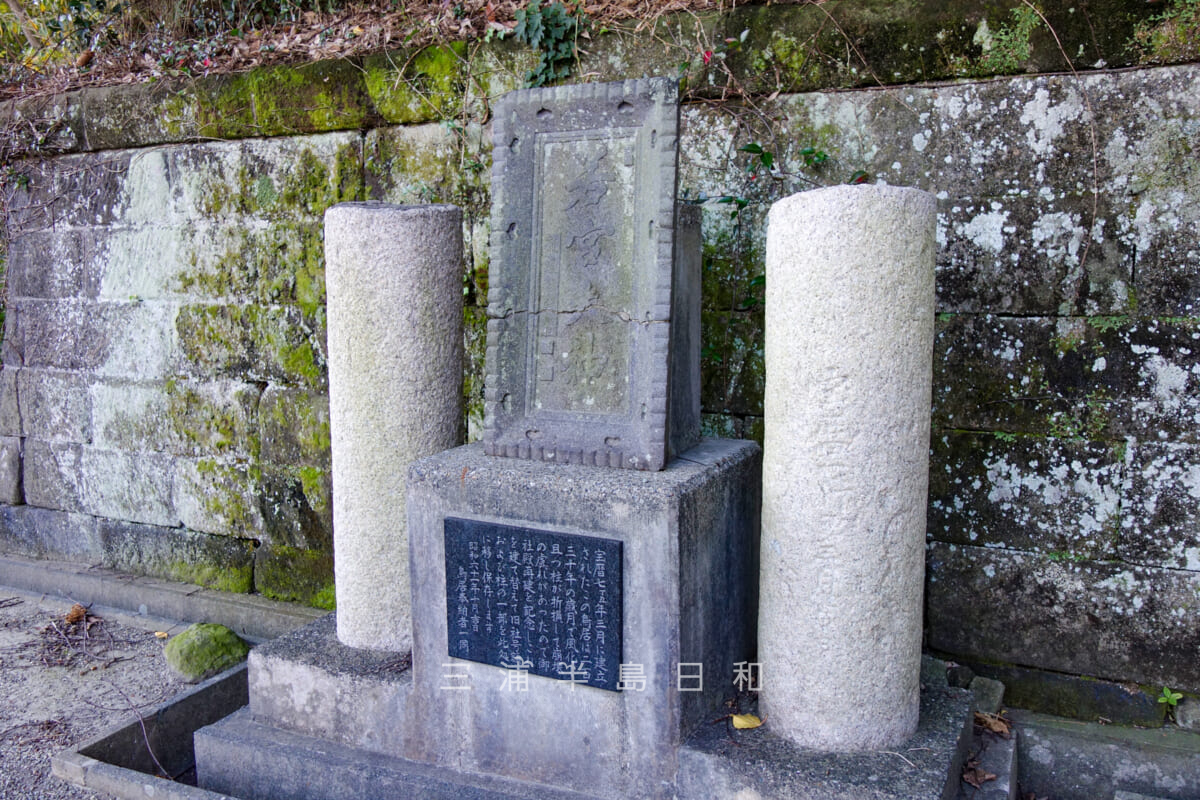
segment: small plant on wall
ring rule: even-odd
[[[526,75],[527,84],[532,87],[540,86],[569,76],[576,57],[576,43],[586,24],[580,4],[576,3],[572,9],[557,1],[542,7],[539,0],[530,0],[527,7],[514,13],[517,24],[512,34],[538,52],[538,65]]]

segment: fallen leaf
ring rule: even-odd
[[[761,719],[755,715],[751,714],[735,714],[731,716],[733,727],[737,729],[753,729],[761,726],[763,723]]]
[[[156,638],[161,639],[165,639],[169,638],[169,633],[162,631],[155,631],[154,634]]]
[[[1003,717],[1002,714],[994,714],[979,712],[975,712],[974,717],[975,724],[986,730],[1001,736],[1007,738],[1011,735],[1011,721]]]
[[[65,621],[69,624],[74,624],[84,620],[87,614],[87,609],[82,605],[78,603],[75,603],[66,614]]]
[[[980,768],[977,761],[971,759],[964,768],[962,778],[965,782],[976,788],[981,788],[982,784],[990,780],[995,780],[997,776]]]

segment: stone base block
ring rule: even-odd
[[[608,798],[671,797],[680,744],[693,730],[709,721],[735,693],[735,664],[754,661],[761,452],[753,442],[707,439],[657,473],[486,456],[480,445],[469,445],[415,462],[409,473],[408,500],[413,590],[413,684],[404,757],[480,775],[496,775]],[[474,624],[481,639],[489,623],[502,645],[520,638],[541,643],[529,671],[527,690],[515,689],[501,659],[478,661],[451,657],[463,652],[464,631]],[[604,614],[605,659],[593,654],[596,673],[618,676],[617,662],[641,679],[622,688],[616,680],[605,689],[561,679],[575,637],[600,641],[601,609]],[[475,542],[481,560],[457,559],[448,578],[448,543],[460,525],[459,519],[482,529],[533,531],[534,542],[493,532]],[[589,599],[583,589],[606,580],[607,601]],[[620,551],[600,568],[596,553],[611,547]],[[477,577],[483,582],[477,598],[472,593]],[[576,558],[582,566],[573,570],[563,566]],[[579,576],[578,601],[571,582]],[[546,543],[543,534],[563,540]]]
[[[429,800],[592,800],[584,795],[553,790],[510,780],[466,776],[432,766],[389,757],[258,723],[246,708],[213,725],[200,730],[194,735],[198,783],[203,789],[228,795],[233,800],[328,800],[332,798],[354,798],[358,800],[392,800],[409,797]]]
[[[377,652],[347,647],[337,640],[335,614],[331,614],[305,627],[255,648],[248,657],[250,709],[256,720],[282,729],[380,753],[402,753],[406,704],[413,683],[409,655]]]
[[[417,461],[410,471],[408,506],[414,617],[412,667],[407,669],[406,654],[372,652],[339,645],[331,618],[255,650],[250,659],[250,710],[256,722],[283,736],[305,736],[320,741],[312,750],[355,747],[347,763],[368,764],[382,776],[411,775],[416,789],[433,769],[453,783],[482,787],[496,781],[539,787],[540,795],[522,788],[515,796],[555,797],[572,792],[603,798],[672,798],[681,744],[691,732],[720,714],[723,702],[736,693],[734,664],[754,659],[760,450],[753,442],[715,440],[702,443],[657,473],[513,460],[486,456],[476,444]],[[621,611],[608,636],[620,642],[620,663],[637,665],[640,681],[608,689],[529,671],[524,686],[511,684],[511,669],[450,656],[446,547],[449,518],[548,532],[570,541],[620,543],[620,582],[610,561],[608,576],[577,570],[573,574],[591,582],[606,577]],[[214,789],[253,799],[259,781],[279,798],[320,796],[280,789],[308,768],[283,768],[278,781],[253,775],[246,784],[229,770],[250,774],[277,760],[268,733],[231,721],[228,733],[205,734],[214,745],[198,748],[198,769]],[[257,756],[240,745],[214,742],[265,736]],[[254,770],[231,767],[233,754],[251,761]],[[399,786],[400,777],[381,777],[379,786]],[[339,796],[374,796],[343,788]],[[596,614],[580,601],[577,616]],[[463,796],[452,786],[445,796]],[[449,584],[457,598],[457,578]]]

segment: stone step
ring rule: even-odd
[[[215,724],[197,731],[194,737],[200,788],[245,800],[327,800],[331,798],[354,798],[358,800],[392,800],[403,797],[418,797],[424,800],[595,800],[580,794],[560,791],[509,779],[479,777],[468,780],[445,769],[371,752],[260,724],[246,707]],[[205,765],[219,765],[221,769],[209,769]]]
[[[977,788],[963,781],[958,796],[958,800],[1015,800],[1018,796],[1018,779],[1017,742],[1018,734],[1014,731],[1010,738],[1006,739],[989,733],[977,734],[973,737],[973,750],[980,770],[995,776],[993,779],[985,781]]]
[[[1171,726],[1149,729],[1077,721],[1015,709],[1008,711],[1020,736],[1018,755],[1022,791],[1061,800],[1109,800],[1124,792],[1128,796],[1142,795],[1167,800],[1183,800],[1200,797],[1200,735]]]

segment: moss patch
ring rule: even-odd
[[[265,545],[257,552],[255,577],[256,589],[263,595],[272,599],[302,603],[328,609],[333,593],[333,562],[332,553],[324,550],[311,550],[296,548],[285,545]]]
[[[287,66],[265,67],[250,72],[206,80],[197,84],[195,117],[200,136],[216,138],[260,137],[357,129],[378,121],[360,69],[349,61],[322,61],[297,67]]]
[[[466,42],[455,42],[448,45],[426,47],[416,52],[400,51],[367,57],[363,63],[365,88],[374,107],[386,122],[392,124],[407,124],[431,121],[455,116],[460,112],[467,69]]]
[[[284,307],[245,305],[210,304],[183,306],[177,315],[176,326],[180,348],[190,369],[197,375],[217,375],[237,377],[249,381],[272,380],[312,387],[323,387],[327,379],[323,347],[325,334],[323,309],[319,309],[312,322],[302,319],[298,310]]]
[[[168,641],[164,649],[166,660],[171,670],[190,683],[196,683],[233,667],[245,660],[250,650],[250,646],[227,627],[210,623],[199,623],[191,626]]]

